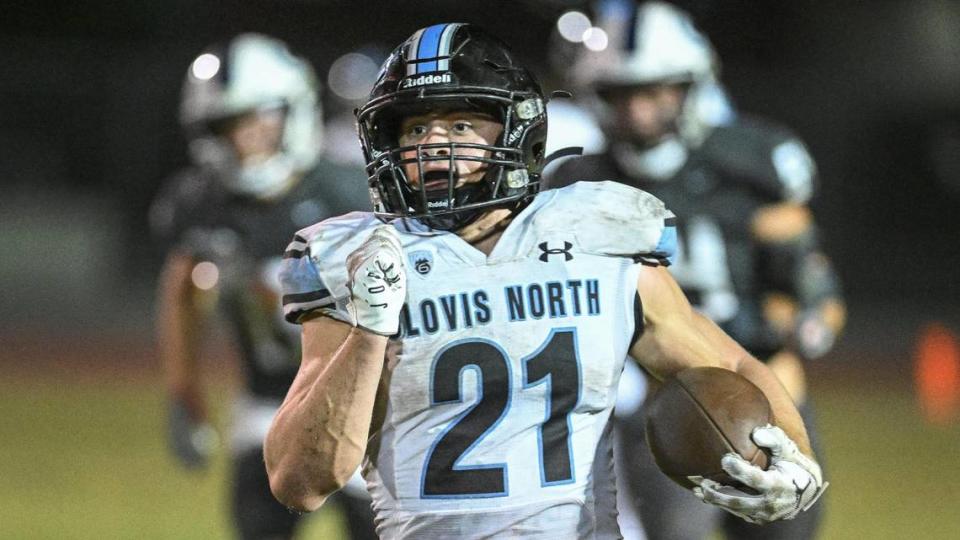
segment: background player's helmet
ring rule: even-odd
[[[306,61],[291,54],[284,43],[259,34],[244,34],[234,38],[225,46],[209,48],[194,60],[187,72],[182,91],[180,121],[187,135],[191,158],[199,165],[214,167],[228,187],[239,193],[261,198],[269,198],[283,192],[296,177],[315,163],[321,150],[322,123],[318,100],[318,89],[313,70]],[[242,166],[231,146],[222,134],[222,126],[231,119],[250,112],[281,108],[285,116],[279,151],[266,160],[255,165]]]
[[[360,139],[367,165],[371,198],[377,214],[385,218],[402,217],[418,218],[437,229],[455,229],[473,220],[485,209],[493,206],[518,207],[538,191],[544,159],[547,125],[545,99],[537,81],[502,42],[474,26],[460,23],[433,25],[417,31],[391,54],[385,62],[366,104],[357,111]],[[503,123],[503,132],[493,145],[469,145],[461,143],[430,144],[400,147],[398,140],[401,118],[439,107],[475,110],[489,114]],[[423,181],[418,188],[410,185],[404,173],[404,165],[436,160],[454,161],[462,158],[486,163],[487,169],[483,181],[456,188],[456,168],[451,166],[448,176],[448,189],[440,196],[435,190],[428,195]],[[462,156],[457,149],[468,147],[489,151],[489,157]],[[446,148],[450,155],[426,155],[421,150]],[[417,158],[401,159],[401,153],[415,151]]]
[[[676,126],[676,134],[689,143],[698,143],[704,135],[703,119],[696,109],[704,102],[713,107],[718,92],[723,92],[716,83],[718,63],[715,53],[709,42],[694,26],[690,17],[679,9],[666,3],[652,2],[636,5],[633,1],[607,0],[598,5],[598,24],[608,34],[609,46],[601,51],[584,51],[574,68],[577,84],[587,95],[602,125],[608,131],[614,129],[613,112],[603,98],[604,94],[612,90],[655,84],[676,84],[687,85],[686,99]]]

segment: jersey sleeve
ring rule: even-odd
[[[319,314],[352,324],[347,305],[349,298],[348,279],[345,262],[347,257],[361,242],[367,236],[361,233],[374,221],[367,213],[356,212],[321,222],[298,232],[284,252],[280,275],[284,317],[288,322],[301,323],[307,315]]]
[[[669,266],[675,262],[677,247],[677,234],[676,219],[671,212],[670,215],[664,218],[660,237],[654,249],[645,253],[639,253],[633,257],[635,261],[646,265],[655,266]]]
[[[282,301],[285,320],[293,323],[299,323],[304,316],[319,311],[328,311],[335,306],[335,299],[330,289],[321,277],[314,264],[307,238],[298,233],[287,247],[284,253],[280,274],[282,289]]]
[[[548,237],[562,230],[564,234],[572,233],[576,241],[577,249],[584,252],[599,255],[631,258],[635,261],[650,265],[670,265],[675,257],[677,243],[676,218],[659,199],[644,191],[615,181],[596,181],[592,182],[577,182],[569,186],[554,190],[553,199],[543,213],[538,216],[534,225],[539,229],[540,236]]]
[[[713,164],[721,168],[730,179],[748,184],[773,202],[788,202],[806,205],[812,197],[816,188],[817,168],[805,144],[789,129],[767,121],[754,118],[748,118],[726,126],[718,127],[701,148]]]

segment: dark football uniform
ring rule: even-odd
[[[267,201],[239,195],[223,187],[212,171],[190,168],[179,173],[165,187],[152,209],[151,218],[154,233],[170,249],[179,249],[199,261],[215,263],[219,273],[219,306],[237,341],[242,362],[245,386],[251,395],[282,400],[299,366],[299,328],[284,322],[280,310],[279,290],[276,275],[282,250],[293,232],[320,219],[369,206],[364,180],[358,171],[324,162],[279,199]]]
[[[175,175],[162,189],[151,210],[151,224],[155,237],[166,249],[190,256],[196,263],[209,262],[216,267],[217,307],[237,346],[242,365],[243,389],[233,402],[233,419],[230,431],[230,444],[233,457],[233,514],[242,538],[260,538],[291,534],[299,516],[283,507],[271,494],[262,456],[262,442],[273,416],[282,401],[299,368],[300,350],[299,327],[283,321],[278,272],[284,247],[295,230],[327,217],[370,207],[362,170],[322,161],[286,193],[270,201],[242,195],[226,188],[213,170],[191,167]],[[374,538],[368,500],[344,500],[354,538]]]
[[[642,189],[660,199],[677,214],[678,234],[677,262],[670,270],[694,306],[708,316],[757,358],[764,361],[786,345],[782,333],[774,330],[763,317],[764,294],[774,291],[795,294],[792,277],[784,278],[781,266],[770,262],[783,256],[755,240],[751,227],[753,218],[762,207],[784,202],[807,203],[813,191],[814,165],[804,147],[789,131],[763,121],[741,119],[734,123],[716,127],[699,148],[691,151],[682,167],[669,179],[652,179],[633,174],[609,153],[565,161],[546,183],[550,189],[576,181],[614,180]],[[759,527],[703,504],[659,472],[645,443],[643,409],[617,420],[621,438],[630,443],[630,460],[622,460],[629,491],[627,500],[635,501],[649,538],[689,539],[706,537],[722,517],[724,528],[729,538],[810,538],[814,533],[822,505],[815,506],[792,521],[782,521]],[[799,406],[815,447],[816,443],[809,403]]]

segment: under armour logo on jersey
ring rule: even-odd
[[[539,244],[539,247],[542,252],[539,257],[539,260],[543,262],[548,262],[549,257],[552,255],[564,255],[564,260],[569,261],[573,259],[572,255],[569,251],[573,246],[571,242],[564,241],[564,248],[549,248],[547,242],[543,242]]]
[[[433,263],[433,254],[429,251],[419,250],[408,253],[408,257],[410,262],[414,269],[421,275],[426,275],[432,269]]]

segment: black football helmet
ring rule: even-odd
[[[472,221],[485,209],[492,207],[521,208],[539,189],[547,132],[546,101],[539,85],[529,70],[519,64],[505,44],[475,26],[461,23],[445,23],[420,29],[394,51],[384,63],[366,104],[357,110],[359,134],[367,166],[371,199],[377,214],[384,218],[406,217],[419,219],[435,229],[456,229]],[[503,124],[502,134],[493,145],[458,143],[437,143],[399,146],[399,125],[403,118],[439,108],[475,110],[489,114]],[[411,186],[404,172],[404,165],[415,164],[422,170],[424,161],[450,161],[446,189],[426,189],[426,182]],[[456,159],[485,163],[487,170],[482,181],[457,187]],[[485,157],[458,154],[458,149],[485,149]],[[446,154],[428,155],[424,150],[447,149]],[[417,157],[402,159],[401,153],[414,151]]]

